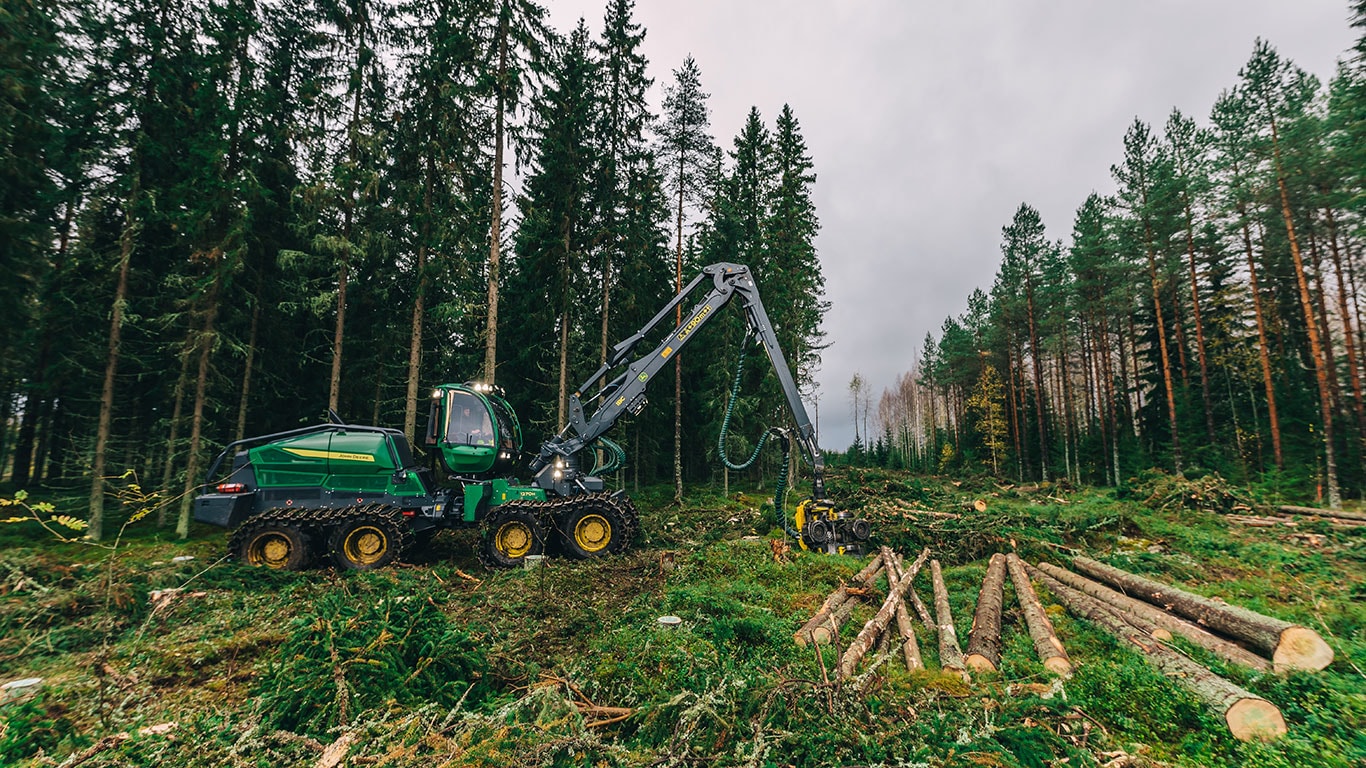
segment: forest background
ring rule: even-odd
[[[189,497],[212,451],[234,439],[320,420],[329,407],[350,420],[418,429],[427,385],[478,378],[505,386],[533,442],[563,424],[566,394],[598,366],[611,344],[640,327],[700,265],[723,260],[751,264],[800,383],[809,390],[823,345],[824,279],[816,252],[815,167],[791,108],[767,120],[754,109],[726,150],[712,138],[700,66],[689,57],[661,84],[648,79],[632,1],[609,1],[600,34],[581,24],[565,37],[547,27],[545,8],[527,0],[75,3],[26,0],[7,4],[0,27],[0,179],[0,474],[14,487],[89,487],[92,534],[103,530],[108,479],[130,470],[166,498]],[[1118,194],[1084,201],[1068,242],[1049,241],[1037,211],[1025,203],[1004,230],[998,280],[919,345],[907,339],[908,372],[880,396],[858,375],[849,388],[858,427],[849,462],[1117,485],[1141,467],[1224,474],[1292,498],[1359,496],[1365,482],[1362,305],[1366,41],[1349,53],[1333,81],[1323,84],[1261,42],[1206,122],[1175,112],[1162,127],[1135,121],[1114,170]],[[743,325],[730,316],[688,355],[674,388],[651,390],[654,405],[618,431],[631,455],[629,483],[705,481],[719,475],[714,446]],[[775,385],[751,365],[735,433],[750,434],[788,417]],[[1349,4],[1355,27],[1366,27],[1366,2]],[[649,107],[652,88],[664,92],[658,115]]]

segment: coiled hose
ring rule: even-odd
[[[751,336],[747,335],[741,347],[718,438],[718,454],[723,464],[731,470],[739,471],[747,469],[755,463],[770,437],[777,436],[782,444],[781,468],[776,482],[773,502],[775,511],[779,514],[785,534],[795,537],[800,536],[789,523],[785,508],[785,500],[788,489],[787,483],[791,462],[791,441],[783,428],[768,426],[760,437],[748,458],[740,463],[733,463],[728,457],[726,442],[733,413],[740,390],[748,347]]]

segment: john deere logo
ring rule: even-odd
[[[376,458],[372,455],[359,453],[296,448],[284,448],[286,452],[302,457],[338,461],[352,461],[374,463]]]

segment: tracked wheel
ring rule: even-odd
[[[309,563],[310,537],[298,526],[267,520],[246,524],[234,535],[231,549],[241,562],[250,566],[286,570],[303,570]]]
[[[389,507],[368,507],[359,509],[332,529],[328,540],[330,553],[338,570],[370,570],[384,567],[397,560],[402,553],[414,545],[414,536],[399,510]]]
[[[533,511],[509,504],[501,507],[490,515],[483,527],[480,554],[481,561],[490,568],[511,568],[520,565],[528,555],[544,555],[546,542],[546,529]]]
[[[632,533],[631,527],[620,507],[609,498],[589,498],[575,501],[558,519],[557,524],[563,551],[570,556],[579,559],[588,559],[621,553],[629,544]]]

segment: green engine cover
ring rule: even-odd
[[[386,434],[371,432],[348,432],[340,428],[334,431],[310,434],[284,439],[254,448],[249,451],[257,482],[262,487],[321,487],[326,489],[401,495],[416,495],[425,492],[416,476],[395,477],[399,466]]]

